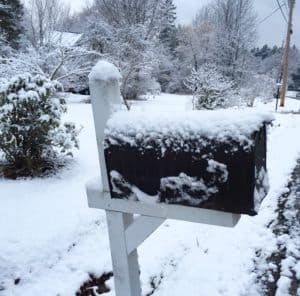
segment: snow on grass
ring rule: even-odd
[[[86,95],[75,94],[71,93],[63,93],[63,97],[65,98],[66,102],[70,104],[81,103],[88,103],[90,99],[90,96]]]
[[[284,107],[280,107],[278,101],[278,106],[277,113],[285,114],[288,113],[299,113],[300,111],[300,100],[299,100],[292,98],[287,97],[285,102],[285,106]],[[275,111],[276,107],[276,100],[275,100],[271,103],[267,103],[267,104],[260,102],[259,101],[255,102],[254,106],[259,109],[262,110]]]
[[[94,176],[99,175],[99,169],[91,106],[87,104],[70,104],[66,120],[71,120],[84,127],[80,135],[81,149],[75,153],[73,161],[56,176],[42,179],[11,181],[0,179],[0,296],[30,296],[34,295],[53,296],[71,296],[88,277],[88,272],[98,275],[111,270],[110,253],[104,211],[88,209],[84,184]],[[300,116],[293,114],[275,114],[276,119],[270,131],[268,147],[268,165],[271,189],[268,196],[265,200],[257,217],[244,216],[236,227],[232,229],[175,221],[166,221],[139,249],[143,295],[152,292],[151,281],[158,286],[153,295],[161,296],[192,295],[261,295],[259,288],[254,282],[256,275],[252,259],[256,250],[260,248],[269,255],[276,245],[276,240],[271,232],[265,227],[273,217],[278,195],[283,191],[300,151],[300,139],[298,135]],[[164,109],[170,112],[191,109],[191,97],[174,95],[162,95],[147,102],[134,102],[133,109],[154,111]],[[300,109],[300,101],[288,101],[296,111]],[[273,110],[274,104],[256,106],[258,109]],[[112,278],[108,283],[113,288]],[[113,290],[106,295],[115,295]],[[21,279],[18,284],[13,283],[17,279]]]
[[[43,290],[44,295],[56,295],[58,291],[62,291],[63,295],[70,295],[75,294],[73,290],[79,287],[81,281],[86,277],[88,271],[93,272],[88,262],[94,262],[94,255],[89,259],[87,254],[94,253],[90,250],[97,246],[97,250],[106,249],[107,255],[99,259],[99,268],[99,273],[110,268],[106,263],[110,261],[106,236],[100,229],[105,229],[103,213],[88,209],[85,194],[85,182],[91,177],[96,175],[99,171],[99,167],[97,159],[96,141],[93,127],[91,107],[85,104],[71,105],[67,120],[74,117],[76,122],[84,127],[80,136],[81,146],[80,152],[75,152],[75,158],[69,167],[53,178],[43,179],[10,181],[0,180],[1,195],[0,200],[0,284],[6,288],[3,295],[39,295]],[[86,254],[84,245],[80,256],[75,254],[80,248],[80,242],[84,236],[84,244],[94,233],[95,244],[91,244]],[[71,287],[71,292],[60,288],[65,282],[67,287]],[[14,286],[13,281],[17,278],[21,278],[19,286]],[[47,282],[51,281],[52,275],[54,280],[47,286]],[[59,267],[63,257],[63,266]],[[55,277],[62,281],[60,284]],[[75,283],[72,277],[77,278]],[[74,249],[75,253],[68,251]],[[73,260],[67,258],[74,256]],[[82,264],[76,264],[79,260]],[[59,268],[60,272],[55,269]]]
[[[192,97],[187,95],[165,94],[157,97],[149,96],[144,100],[140,100],[130,101],[130,104],[133,110],[140,111],[154,112],[161,111],[165,111],[172,112],[177,111],[181,112],[185,111],[189,111],[193,109]]]

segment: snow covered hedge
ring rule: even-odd
[[[4,174],[15,177],[22,176],[34,176],[42,174],[45,171],[53,168],[55,158],[60,154],[70,154],[73,148],[78,146],[77,136],[78,132],[73,123],[66,123],[62,124],[61,119],[62,114],[66,112],[66,104],[64,99],[54,95],[63,89],[59,83],[38,75],[33,77],[29,74],[24,74],[13,78],[9,83],[0,90],[0,151],[2,151],[10,167]]]

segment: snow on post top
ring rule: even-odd
[[[120,80],[122,77],[117,67],[107,61],[101,60],[93,67],[91,72],[89,75],[89,80],[92,81],[103,81],[116,80]]]

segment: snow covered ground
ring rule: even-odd
[[[91,272],[99,277],[103,272],[111,271],[111,264],[107,231],[104,212],[88,208],[86,198],[84,185],[91,178],[99,174],[99,169],[91,106],[80,102],[79,96],[75,101],[70,98],[69,111],[65,119],[74,121],[83,128],[80,137],[81,147],[67,167],[54,177],[42,179],[11,181],[0,179],[0,296],[31,296],[35,295],[52,296],[73,296]],[[278,197],[285,189],[291,172],[300,153],[300,139],[299,134],[300,116],[291,112],[298,112],[300,108],[300,101],[287,98],[287,107],[275,114],[276,119],[269,133],[268,154],[268,166],[271,189],[256,217],[243,217],[235,228],[231,229],[168,220],[139,249],[143,295],[151,294],[153,283],[156,288],[152,295],[162,296],[197,295],[211,296],[218,295],[234,296],[243,295],[263,295],[258,284],[254,283],[258,272],[255,268],[253,259],[257,250],[261,249],[268,256],[276,247],[276,239],[273,234],[266,226],[273,219]],[[166,108],[169,112],[191,110],[191,97],[164,94],[148,101],[134,102],[133,108],[152,111]],[[268,104],[257,104],[255,108],[274,111],[275,102]],[[113,289],[106,295],[114,295],[112,278],[107,284]]]

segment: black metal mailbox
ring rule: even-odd
[[[105,143],[105,157],[112,198],[119,198],[139,201],[164,203],[173,204],[218,210],[232,213],[253,215],[257,214],[257,210],[261,202],[266,195],[268,190],[266,167],[266,147],[267,137],[266,128],[268,123],[264,122],[260,128],[251,135],[252,144],[246,148],[237,141],[233,140],[225,142],[206,138],[189,141],[188,145],[194,149],[184,150],[167,149],[162,155],[161,148],[155,142],[151,145],[146,147],[132,146],[127,143],[122,144],[113,142],[106,138]],[[202,147],[201,143],[206,143]]]

